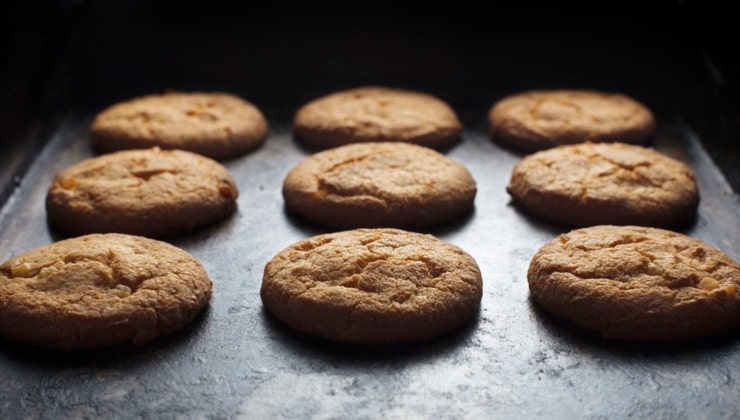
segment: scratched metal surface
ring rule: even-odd
[[[480,313],[472,323],[451,334],[432,341],[386,347],[367,347],[337,344],[297,334],[270,319],[263,310],[258,293],[264,264],[285,246],[321,231],[285,215],[280,189],[285,173],[308,154],[291,137],[289,121],[272,121],[271,133],[263,148],[224,163],[235,177],[240,191],[237,214],[216,226],[170,240],[200,259],[215,283],[211,306],[188,329],[139,348],[127,346],[83,352],[60,353],[0,340],[0,418],[99,418],[122,417],[165,418],[483,418],[736,418],[740,412],[740,340],[736,334],[675,344],[653,345],[606,341],[550,317],[530,301],[525,276],[530,258],[542,244],[570,228],[531,217],[510,205],[505,188],[511,169],[521,156],[488,140],[485,124],[471,125],[448,155],[466,164],[479,184],[474,213],[465,219],[429,232],[463,248],[478,261],[484,277],[484,290]],[[5,260],[28,249],[56,241],[45,224],[44,196],[54,172],[92,155],[87,137],[91,114],[72,110],[63,116],[48,143],[0,213],[0,260]],[[702,195],[697,220],[682,232],[704,240],[740,260],[740,203],[687,124],[679,119],[661,121],[654,147],[691,165],[696,171]],[[484,115],[485,110],[473,110],[469,115]]]

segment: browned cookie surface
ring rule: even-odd
[[[121,150],[157,147],[164,149],[183,149],[217,159],[232,157],[245,153],[261,145],[267,136],[268,125],[263,114],[255,105],[235,95],[218,92],[172,92],[164,94],[144,96],[114,104],[97,115],[91,126],[91,136],[94,148],[103,153]]]
[[[0,265],[0,334],[10,339],[59,349],[78,349],[127,343],[144,344],[157,337],[183,328],[206,306],[211,296],[212,284],[202,265],[193,257],[184,251],[166,243],[142,237],[119,234],[94,234],[65,240],[20,254]]]
[[[693,172],[689,166],[652,149],[640,146],[617,143],[583,143],[576,145],[560,146],[528,155],[515,165],[507,189],[514,201],[533,213],[546,218],[578,226],[601,224],[630,224],[663,227],[687,223],[694,217],[699,201],[699,193]]]
[[[457,142],[462,131],[463,127],[456,114],[448,104],[435,96],[425,93],[379,86],[366,86],[336,92],[314,100],[301,107],[294,117],[294,134],[303,144],[313,149],[325,149],[350,143],[363,142],[396,141],[413,143],[437,149],[446,148]]]
[[[394,229],[358,229],[320,235],[293,244],[276,255],[265,267],[261,291],[261,298],[267,310],[279,320],[298,331],[341,342],[384,344],[428,339],[453,330],[474,316],[478,310],[482,294],[481,273],[474,259],[461,249],[431,236]]]
[[[235,182],[225,167],[213,160],[197,154],[178,150],[161,150],[156,149],[122,151],[91,158],[68,167],[56,175],[47,193],[46,204],[48,220],[53,229],[67,235],[76,235],[88,233],[115,232],[161,237],[187,232],[222,220],[235,211],[238,192]]]
[[[534,90],[511,95],[496,102],[489,111],[490,135],[496,140],[522,151],[531,152],[545,149],[563,144],[581,143],[585,141],[604,142],[646,143],[655,130],[655,119],[651,111],[643,104],[634,99],[622,94],[589,90]]]
[[[303,160],[288,173],[283,183],[283,194],[287,209],[321,225],[343,228],[374,227],[422,228],[454,219],[472,210],[476,193],[476,183],[467,169],[461,164],[429,148],[406,143],[385,142],[352,144],[319,152]]]
[[[740,325],[740,266],[720,251],[699,240],[667,230],[643,227],[602,225],[574,230],[560,236],[543,246],[532,259],[528,273],[529,287],[533,298],[549,312],[601,333],[604,338],[639,340],[672,340],[710,335],[730,331]]]

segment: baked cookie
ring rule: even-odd
[[[449,105],[437,97],[424,93],[400,89],[377,86],[366,86],[336,92],[314,100],[302,106],[294,117],[294,135],[305,145],[313,149],[326,149],[350,143],[363,142],[397,141],[417,144],[437,149],[444,149],[457,142],[462,131],[463,127],[456,114]]]
[[[464,251],[433,236],[394,229],[357,229],[320,235],[295,243],[277,254],[265,267],[261,290],[261,298],[267,310],[281,322],[298,331],[336,341],[369,344],[386,344],[430,339],[459,327],[477,313],[482,295],[482,278],[476,261]]]
[[[351,144],[319,152],[308,157],[290,170],[283,183],[283,196],[288,210],[316,223],[337,228],[377,227],[421,228],[452,220],[472,210],[476,193],[476,183],[467,169],[461,164],[432,149],[412,144],[393,142]]]
[[[604,338],[635,340],[672,340],[711,335],[729,331],[740,325],[740,265],[718,250],[699,240],[671,231],[647,227],[602,225],[574,230],[558,237],[546,244],[534,255],[528,270],[528,281],[532,297],[546,310],[586,328],[600,332]]]
[[[691,167],[647,147],[617,143],[586,143],[556,147],[529,155],[515,165],[507,189],[514,202],[534,214],[550,219],[578,226],[586,226],[600,224],[629,224],[664,227],[686,223],[694,217],[699,201],[698,189]]]
[[[588,90],[533,90],[505,97],[493,105],[489,111],[490,134],[492,138],[515,149],[527,152],[533,152],[564,144],[572,144],[586,141],[597,142],[617,142],[645,144],[654,133],[656,124],[652,112],[643,104],[630,97],[621,94]]]
[[[158,337],[181,329],[191,322],[206,306],[212,294],[212,283],[203,267],[193,256],[167,243],[142,237],[114,233],[110,234],[93,234],[60,241],[53,244],[26,252],[7,261],[0,266],[0,335],[12,340],[60,349],[79,349],[130,343],[142,345]]]
[[[191,152],[154,149],[122,151],[104,155],[82,161],[63,170],[56,175],[47,193],[46,204],[48,222],[54,230],[67,235],[77,235],[89,233],[118,232],[154,237],[163,237],[186,232],[214,223],[227,217],[236,210],[237,186],[226,168],[214,160]]]
[[[142,149],[155,147],[186,150],[216,159],[223,159],[243,154],[260,146],[267,136],[268,126],[264,116],[258,108],[250,102],[231,94],[217,92],[211,93],[196,92],[190,93],[170,92],[164,94],[139,97],[113,105],[97,115],[92,124],[90,132],[93,146],[98,152],[105,153],[129,149]]]

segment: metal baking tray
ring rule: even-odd
[[[644,38],[657,21],[645,18],[641,1],[618,17],[631,19],[633,36],[610,32],[613,24],[595,35],[614,35],[605,40],[569,34],[521,37],[512,24],[505,30],[461,12],[440,13],[433,21],[417,21],[405,32],[406,16],[396,17],[390,31],[370,32],[370,23],[333,22],[334,14],[315,25],[321,11],[281,23],[279,19],[262,22],[266,15],[283,11],[261,8],[252,19],[227,9],[205,30],[193,32],[194,24],[223,4],[191,6],[185,13],[172,2],[62,2],[62,15],[72,17],[56,27],[66,37],[55,52],[58,64],[30,81],[45,80],[42,107],[23,120],[33,131],[4,141],[3,170],[0,209],[0,261],[57,240],[46,224],[44,197],[55,172],[92,155],[88,127],[96,112],[114,101],[165,88],[224,90],[239,94],[263,108],[270,124],[269,137],[259,150],[224,162],[239,186],[238,212],[220,224],[168,240],[200,259],[215,284],[209,308],[188,328],[142,347],[125,346],[77,352],[55,352],[0,339],[0,418],[531,418],[737,418],[740,414],[740,338],[737,333],[675,343],[638,343],[606,340],[550,316],[531,301],[525,277],[530,259],[540,246],[571,227],[535,218],[513,206],[505,189],[511,170],[522,155],[498,145],[487,136],[486,111],[493,101],[507,94],[534,87],[593,87],[624,92],[646,101],[659,119],[658,133],[651,146],[692,166],[702,195],[696,220],[680,232],[701,239],[740,261],[740,197],[715,157],[733,157],[711,129],[725,108],[709,108],[695,93],[712,93],[715,85],[660,38]],[[286,245],[324,231],[286,214],[280,190],[288,169],[310,154],[297,143],[291,133],[291,114],[307,99],[342,88],[370,82],[428,91],[448,100],[459,113],[466,128],[459,143],[444,153],[468,166],[478,185],[474,211],[467,218],[427,231],[466,250],[477,260],[484,278],[483,296],[479,316],[459,330],[431,341],[380,347],[339,344],[296,333],[271,319],[258,297],[264,264]],[[431,34],[428,25],[458,18],[461,23],[441,35]],[[179,20],[153,34],[174,9]],[[206,63],[198,54],[221,61]]]
[[[264,146],[249,155],[223,162],[235,177],[240,191],[237,214],[217,226],[169,240],[200,259],[215,283],[211,306],[190,328],[141,348],[121,347],[96,351],[61,353],[0,341],[0,411],[13,417],[105,417],[121,415],[223,417],[238,415],[254,418],[295,417],[344,418],[461,416],[475,419],[489,413],[504,417],[546,418],[580,416],[594,417],[727,418],[738,413],[740,342],[737,335],[672,344],[657,345],[607,341],[563,323],[542,312],[529,298],[526,275],[529,260],[539,246],[570,228],[534,218],[511,206],[505,188],[511,169],[521,156],[492,143],[481,126],[465,130],[461,142],[446,154],[466,164],[479,185],[473,215],[429,232],[468,251],[479,263],[485,283],[481,309],[475,321],[456,332],[433,341],[385,347],[369,347],[337,344],[297,334],[274,321],[263,310],[259,295],[262,270],[267,261],[284,247],[320,231],[285,214],[280,185],[289,168],[308,155],[292,138],[289,124],[274,124]],[[0,259],[56,240],[45,223],[44,197],[54,172],[92,155],[87,133],[91,115],[69,112],[0,214]],[[691,165],[696,172],[702,197],[697,220],[683,232],[720,248],[736,260],[740,259],[740,206],[733,192],[689,128],[682,121],[663,121],[653,147]]]

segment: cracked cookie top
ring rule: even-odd
[[[380,344],[428,339],[452,330],[471,318],[478,309],[482,294],[482,280],[480,271],[474,259],[461,249],[432,236],[395,229],[358,229],[320,235],[295,243],[279,253],[265,266],[261,292],[263,302],[268,311],[279,320],[296,330],[328,339],[345,342]]]
[[[533,298],[547,310],[587,328],[598,331],[606,338],[645,340],[683,339],[729,331],[740,325],[740,266],[725,254],[701,241],[676,232],[649,227],[603,225],[574,230],[547,243],[532,258],[528,272],[529,285]]]
[[[417,144],[437,149],[447,148],[456,142],[462,132],[463,127],[455,112],[446,102],[430,94],[401,89],[378,86],[363,86],[333,93],[311,101],[301,107],[294,117],[294,133],[301,142],[312,149],[325,149],[350,143],[363,142],[397,141]]]
[[[586,226],[600,224],[629,224],[664,227],[686,223],[693,218],[699,201],[698,187],[693,172],[689,166],[652,149],[640,146],[617,143],[588,143],[560,146],[528,155],[515,165],[507,189],[515,203],[540,216],[578,226]]]
[[[255,105],[235,95],[218,92],[169,92],[161,95],[148,95],[115,104],[99,113],[91,125],[91,139],[96,150],[103,153],[121,150],[157,147],[164,149],[177,149],[186,150],[217,159],[232,157],[245,153],[259,146],[267,137],[268,125],[263,114]]]
[[[454,219],[472,210],[476,193],[476,183],[467,169],[461,164],[432,149],[407,143],[382,142],[351,144],[316,153],[303,160],[288,173],[283,184],[283,194],[287,209],[312,221],[327,226],[342,228],[375,227],[422,228]]]
[[[590,90],[534,90],[511,95],[496,102],[489,111],[490,133],[491,137],[519,150],[530,152],[542,150],[559,145],[578,143],[586,141],[599,142],[645,143],[654,132],[656,124],[652,112],[643,104],[623,94]]]
[[[55,230],[68,235],[109,232],[117,232],[157,237],[168,236],[193,230],[223,219],[235,210],[238,191],[235,182],[225,167],[213,160],[191,152],[153,148],[149,149],[116,152],[85,160],[63,170],[56,175],[47,193],[46,206],[49,223]]]
[[[180,329],[189,322],[204,308],[211,296],[212,283],[202,266],[196,259],[184,251],[166,243],[142,237],[120,234],[93,234],[65,240],[21,254],[0,265],[0,334],[14,340],[63,349],[75,349],[127,343],[143,344],[158,336]]]

